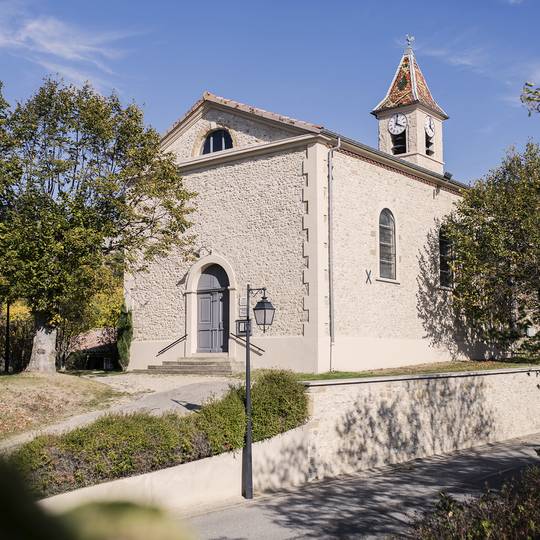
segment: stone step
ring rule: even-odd
[[[149,366],[148,371],[140,370],[147,373],[164,374],[175,374],[182,375],[180,374],[191,375],[211,375],[215,376],[228,375],[232,375],[232,370],[221,369],[219,370],[188,369],[176,368],[164,368],[160,366]]]
[[[215,357],[209,356],[211,357],[199,356],[191,356],[187,358],[177,358],[174,360],[163,360],[163,363],[168,362],[185,362],[190,364],[192,363],[205,362],[203,363],[211,362],[215,362],[219,364],[230,364],[233,360],[225,356],[221,357],[219,356]]]
[[[174,360],[164,360],[161,364],[151,365],[145,370],[134,370],[139,372],[167,374],[215,375],[216,376],[231,375],[243,368],[243,363],[237,361],[233,358],[224,355],[222,356],[207,356],[181,357]]]
[[[218,368],[225,367],[230,367],[232,363],[228,362],[176,362],[172,360],[167,362],[163,362],[162,367],[175,367],[179,366],[188,367],[214,367]]]
[[[172,371],[194,371],[192,372],[201,371],[232,371],[231,366],[148,366],[148,369],[169,369]]]

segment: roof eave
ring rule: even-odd
[[[163,143],[168,140],[199,111],[209,104],[216,107],[237,112],[241,114],[254,116],[263,121],[289,129],[293,132],[307,132],[317,134],[324,128],[322,126],[267,111],[215,95],[207,91],[205,91],[200,99],[182,116],[169,127],[161,136],[161,142]]]
[[[389,107],[379,107],[372,110],[369,114],[376,116],[380,113],[394,110],[416,105],[420,105],[428,110],[433,113],[441,117],[441,119],[446,120],[450,118],[449,116],[441,107],[435,108],[419,100],[416,100],[412,102],[407,104],[396,105]]]
[[[446,178],[445,176],[410,162],[364,144],[350,138],[328,130],[324,129],[321,134],[334,139],[340,138],[342,142],[354,147],[363,152],[370,154],[379,161],[387,162],[397,166],[402,169],[407,169],[428,177],[432,178],[442,185],[449,185],[456,189],[469,189],[470,186],[462,182],[455,180]]]

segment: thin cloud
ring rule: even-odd
[[[83,86],[86,82],[91,82],[94,87],[100,91],[103,92],[111,86],[109,80],[100,77],[95,74],[62,64],[54,63],[39,59],[29,59],[44,68],[46,72],[53,75],[56,74],[63,79],[71,82],[78,86]]]
[[[117,45],[120,40],[136,35],[134,32],[101,32],[91,33],[69,23],[48,15],[30,16],[21,2],[0,2],[0,47],[45,69],[59,74],[68,81],[79,85],[89,80],[99,87],[111,87],[115,73],[111,64],[124,55],[124,51]]]
[[[467,40],[458,37],[454,39],[452,43],[445,47],[432,47],[428,45],[423,45],[417,48],[423,55],[438,58],[453,66],[467,68],[480,73],[484,73],[489,64],[489,56],[485,47],[477,46],[463,46],[462,42]]]
[[[537,84],[540,80],[540,59],[523,60],[516,62],[515,55],[510,55],[496,50],[494,45],[478,44],[477,40],[471,38],[473,31],[468,31],[449,40],[448,45],[441,47],[431,46],[425,42],[416,48],[423,55],[436,58],[453,67],[464,69],[491,80],[505,87],[504,91],[500,94],[499,99],[508,105],[514,107],[521,106],[520,95],[524,82],[529,81]]]

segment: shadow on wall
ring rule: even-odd
[[[485,404],[486,387],[484,379],[468,378],[450,378],[418,381],[402,381],[398,383],[382,383],[381,387],[368,386],[358,397],[351,408],[344,413],[335,426],[335,431],[338,443],[333,451],[340,466],[350,470],[366,469],[410,460],[421,457],[450,452],[473,446],[489,439],[494,431],[495,419],[492,412]],[[324,475],[335,474],[332,462],[324,462]]]
[[[428,339],[433,347],[440,348],[447,350],[453,359],[466,358],[492,358],[496,356],[496,352],[482,343],[472,330],[466,326],[461,318],[456,314],[452,304],[452,291],[440,287],[439,250],[439,238],[440,222],[437,221],[434,227],[428,234],[426,243],[417,257],[419,265],[419,274],[417,278],[417,312],[426,333],[424,337]]]
[[[312,479],[382,466],[469,447],[489,440],[495,433],[495,416],[486,403],[487,389],[483,379],[446,379],[398,382],[335,388],[313,394],[316,410],[321,411],[321,418],[316,413],[309,424],[309,438],[283,449],[283,453],[265,461],[265,471],[260,463],[256,474],[278,475],[282,480],[292,482],[300,476]],[[389,475],[366,474],[365,481],[342,478],[334,482],[312,484],[284,498],[277,497],[269,502],[273,520],[283,525],[302,528],[303,537],[343,538],[355,534],[398,531],[409,518],[398,502],[392,498],[392,491],[411,508],[421,509],[426,507],[426,494],[442,484],[436,471],[419,474],[412,463],[396,467],[395,479],[389,480]],[[452,481],[463,483],[472,470],[464,468],[446,472]],[[306,500],[306,489],[312,494],[315,501]],[[340,403],[345,412],[338,414]],[[413,481],[419,484],[411,489]]]

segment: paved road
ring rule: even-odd
[[[487,484],[496,488],[504,478],[511,476],[528,464],[540,463],[535,451],[540,445],[540,433],[523,438],[481,447],[447,456],[435,457],[330,481],[314,483],[289,493],[262,497],[256,500],[190,518],[188,521],[202,540],[272,540],[309,538],[334,539],[378,538],[398,534],[406,534],[407,524],[414,512],[425,508],[436,499],[439,491],[444,490],[457,496],[477,493]]]
[[[179,414],[186,414],[200,408],[201,404],[212,396],[218,397],[224,394],[231,384],[237,382],[231,379],[206,377],[202,380],[192,383],[189,377],[178,377],[177,388],[161,392],[155,392],[140,396],[125,398],[129,400],[108,408],[89,412],[74,416],[60,422],[41,428],[3,439],[0,443],[0,451],[10,451],[22,444],[33,439],[37,435],[45,433],[59,433],[89,424],[104,414],[115,413],[147,412],[158,415],[167,412],[175,412]]]

